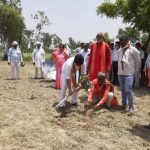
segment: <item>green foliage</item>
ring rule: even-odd
[[[106,33],[108,32],[104,33],[104,37],[103,38],[105,42],[109,43],[111,41],[108,33]]]
[[[77,41],[77,42],[71,37],[68,38],[69,42],[70,49],[74,50],[75,49],[78,47],[80,47],[80,41]]]
[[[23,57],[23,61],[26,61],[24,62],[28,61],[32,61],[32,53],[31,52],[29,53],[22,53]],[[49,60],[51,55],[50,53],[46,53],[46,60]]]
[[[143,46],[144,44],[145,46],[145,42],[146,43],[148,38],[148,34],[146,33],[145,33],[141,35],[140,40]]]
[[[119,35],[128,37],[131,42],[134,43],[135,43],[135,42],[140,40],[140,31],[135,28],[129,27],[124,28],[126,29],[119,28],[118,34],[117,37],[118,38],[121,36]]]
[[[5,42],[7,41],[9,46],[11,46],[12,41],[16,40],[21,44],[23,32],[24,32],[25,26],[23,17],[21,15],[15,8],[8,5],[5,5],[1,3],[0,6],[0,38],[1,42]]]
[[[36,40],[41,40],[41,32],[44,26],[48,26],[50,24],[49,19],[45,14],[43,11],[37,11],[35,15],[31,15],[32,18],[37,22],[36,27],[36,33],[35,34],[36,38],[35,36]]]
[[[100,14],[103,15],[107,16],[109,18],[113,18],[113,19],[118,17],[122,17],[123,18],[123,22],[128,23],[129,23],[134,27],[140,31],[142,31],[149,34],[148,39],[149,42],[150,38],[150,16],[149,18],[150,10],[150,0],[116,0],[115,3],[111,3],[110,1],[106,1],[99,6],[97,8],[97,14],[100,15]]]
[[[9,5],[12,7],[16,7],[14,8],[17,9],[20,13],[22,9],[21,6],[21,0],[0,0],[1,3]]]

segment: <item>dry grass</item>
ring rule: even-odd
[[[129,117],[123,112],[114,109],[108,110],[104,108],[90,115],[90,111],[85,115],[83,107],[84,96],[85,94],[82,90],[79,95],[79,108],[72,108],[68,103],[68,109],[63,113],[56,112],[54,105],[58,102],[60,91],[54,89],[54,82],[46,82],[39,80],[34,80],[34,69],[31,63],[26,63],[26,65],[21,72],[21,80],[16,80],[12,81],[8,80],[9,74],[9,67],[6,62],[0,62],[0,150],[54,150],[107,150],[146,150],[150,149],[150,131],[142,126],[150,123],[150,92],[143,89],[135,91],[136,103],[136,112],[135,116]],[[117,87],[116,89],[116,94],[120,100],[120,93]]]

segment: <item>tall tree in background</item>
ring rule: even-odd
[[[22,9],[21,6],[21,0],[0,0],[1,3],[9,5],[15,7],[20,13]]]
[[[136,41],[140,41],[141,37],[140,38],[141,34],[140,31],[134,28],[130,27],[126,27],[125,29],[119,28],[118,34],[117,37],[118,38],[121,36],[119,35],[123,36],[127,36],[132,43],[135,43]]]
[[[80,43],[82,42],[78,41],[77,42],[71,37],[68,38],[70,49],[73,50],[79,47],[80,47]]]
[[[42,30],[44,26],[48,26],[50,24],[49,19],[45,14],[43,11],[37,11],[35,15],[31,15],[32,18],[37,22],[36,27],[35,33],[36,31],[35,36],[35,40],[41,40],[42,36],[41,33],[42,35]]]
[[[112,18],[114,19],[118,17],[122,17],[124,23],[130,23],[132,27],[136,28],[140,31],[145,32],[143,33],[148,33],[148,38],[146,43],[144,44],[147,46],[150,40],[150,21],[149,17],[150,11],[150,0],[116,0],[115,3],[111,3],[110,1],[106,1],[99,6],[97,8],[97,14],[100,15],[104,15],[110,18]]]
[[[59,44],[62,43],[62,39],[57,35],[56,34],[42,33],[42,37],[43,35],[42,40],[44,47],[45,51],[53,51],[56,46],[57,48]],[[53,43],[53,47],[52,45]]]
[[[17,40],[21,45],[22,38],[24,31],[25,27],[24,20],[20,13],[16,10],[17,9],[9,5],[5,5],[1,3],[0,4],[0,42],[5,43],[7,42],[7,45],[10,46],[12,42],[12,41]]]
[[[103,38],[105,42],[109,43],[111,40],[108,33],[107,32],[105,33],[104,34]]]

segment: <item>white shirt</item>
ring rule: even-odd
[[[35,68],[41,68],[42,67],[42,63],[45,62],[45,51],[41,48],[37,49],[39,48],[35,48],[33,51],[32,56],[32,60],[34,64],[35,62]]]
[[[112,51],[111,49],[112,61],[118,61],[118,50],[117,49],[113,49]]]
[[[65,63],[63,64],[62,69],[62,73],[65,74],[65,79],[71,79],[71,72],[74,60],[75,57],[70,57],[72,58],[67,59]],[[84,63],[81,67],[81,74],[86,74],[85,65]]]
[[[139,50],[140,54],[140,58],[143,59],[144,59],[144,51],[143,50]]]
[[[123,53],[124,49],[122,48],[119,49],[118,54],[119,58],[118,63],[118,75],[132,75],[139,70],[141,65],[140,54],[139,52],[135,47],[131,46],[125,51],[124,56]],[[123,63],[124,70],[123,71],[122,65],[122,61]]]
[[[8,62],[18,63],[23,61],[22,58],[22,56],[21,51],[19,47],[16,48],[18,49],[16,49],[12,47],[12,48],[9,49],[8,58]]]
[[[87,69],[88,63],[89,58],[90,50],[89,48],[86,52],[84,49],[80,49],[82,50],[78,53],[81,54],[84,58],[84,62]]]

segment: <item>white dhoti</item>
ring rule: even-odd
[[[16,78],[19,79],[20,77],[20,62],[11,62],[10,65],[10,78],[13,79],[15,78],[14,71],[16,68]]]
[[[112,101],[114,97],[114,93],[113,92],[109,92],[108,94],[108,98],[107,105],[109,108],[111,105],[111,101]]]
[[[45,77],[44,76],[42,70],[42,68],[35,68],[35,78],[38,78],[39,71],[40,69],[41,74],[41,78]]]
[[[62,84],[60,97],[60,101],[64,99],[66,94],[67,86],[67,82],[65,76],[65,75],[66,74],[62,73],[62,78],[61,76],[62,80]],[[71,102],[72,104],[77,102],[77,100],[78,92],[74,92],[72,96]],[[58,106],[61,107],[65,107],[66,105],[65,101],[63,102]]]

